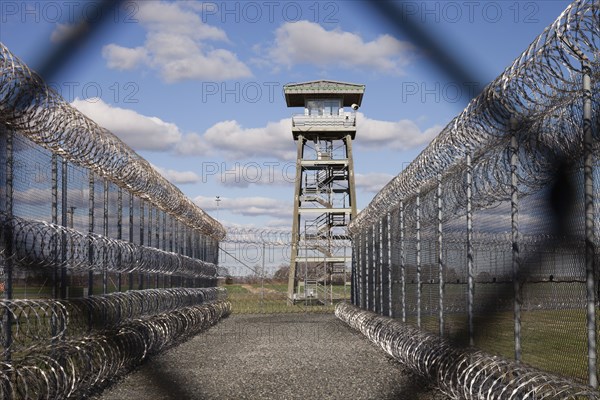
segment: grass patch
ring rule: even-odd
[[[263,286],[260,283],[256,284],[248,284],[243,286],[238,284],[228,285],[222,285],[228,292],[228,300],[232,303],[233,313],[244,314],[265,313],[263,314],[278,313],[299,313],[304,312],[333,313],[335,309],[335,304],[331,305],[329,304],[325,305],[314,300],[308,302],[300,301],[292,305],[288,303],[287,296],[287,284],[276,284],[270,283]],[[338,288],[334,286],[334,295],[338,294]],[[350,295],[350,291],[348,287],[346,291],[348,299]],[[341,295],[343,292],[343,287],[339,287]]]
[[[538,369],[567,377],[583,384],[587,383],[587,345],[586,314],[584,309],[563,309],[559,310],[546,310],[522,311],[521,322],[522,362]],[[474,339],[476,347],[490,354],[498,355],[508,359],[514,359],[515,355],[514,340],[514,321],[512,311],[495,313],[489,316],[476,315],[474,319]],[[455,338],[457,333],[466,334],[467,316],[461,313],[445,315],[445,336]],[[439,334],[439,321],[437,315],[430,314],[422,316],[422,328],[435,334]],[[410,315],[406,317],[408,323],[416,325],[416,315]],[[463,336],[457,341],[464,345],[469,341]]]

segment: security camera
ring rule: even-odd
[[[351,105],[351,108],[356,111],[357,109],[358,111],[359,105],[355,103]]]

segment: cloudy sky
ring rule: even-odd
[[[366,84],[366,90],[358,118],[358,129],[354,150],[358,208],[362,209],[385,183],[404,168],[467,103],[474,87],[482,87],[501,72],[568,5],[566,1],[405,2],[402,6],[452,53],[471,67],[477,82],[452,82],[432,63],[430,55],[360,1],[236,1],[202,2],[189,0],[128,2],[112,14],[102,30],[50,84],[72,105],[120,137],[193,200],[226,225],[291,227],[295,147],[291,133],[291,115],[303,110],[286,108],[282,88],[287,83],[326,79]],[[73,28],[81,15],[95,15],[98,4],[92,1],[1,2],[0,40],[15,54],[34,69],[42,53],[58,45]],[[216,195],[221,199],[217,210]]]

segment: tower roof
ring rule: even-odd
[[[343,100],[343,106],[346,107],[356,104],[360,106],[365,89],[365,85],[329,80],[320,80],[298,83],[288,84],[283,87],[286,103],[288,107],[305,107],[305,98],[322,98],[341,97]]]

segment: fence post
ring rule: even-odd
[[[51,221],[54,225],[58,226],[58,156],[52,152],[51,161],[51,194],[52,198],[51,211]],[[60,293],[59,269],[58,264],[58,239],[57,235],[54,235],[53,252],[53,259],[55,263],[53,270],[53,298],[58,300]]]
[[[117,199],[117,238],[120,242],[122,239],[122,220],[123,216],[122,203],[122,188],[118,186]],[[117,267],[119,271],[118,273],[117,280],[118,292],[122,292],[122,275],[121,271],[122,261],[122,257],[121,248],[119,248],[118,251]]]
[[[364,231],[360,231],[358,235],[358,239],[359,241],[358,246],[359,274],[360,281],[359,292],[359,306],[361,309],[365,309],[365,298],[364,294],[365,276],[365,272],[363,268],[364,261],[363,240]]]
[[[134,194],[131,192],[129,192],[129,242],[134,244]],[[133,272],[128,272],[128,290],[133,290]]]
[[[370,257],[369,244],[370,242],[369,237],[370,227],[365,232],[364,244],[365,248],[365,260],[364,258],[365,266],[365,276],[366,280],[365,285],[365,306],[367,310],[371,311],[370,296],[370,290],[369,288],[371,280],[371,268],[369,268],[370,262]]]
[[[89,182],[88,209],[88,231],[91,235],[94,231],[94,222],[95,194],[95,186],[94,173],[91,171],[89,171]],[[93,241],[90,235],[88,243],[88,261],[90,270],[88,272],[88,297],[94,295],[94,280],[93,267],[94,257],[93,253],[94,249],[93,245]]]
[[[357,297],[356,292],[358,284],[358,267],[357,269],[358,264],[356,248],[356,241],[354,237],[353,237],[351,242],[352,260],[351,286],[351,304],[358,306],[357,301]]]
[[[166,239],[166,217],[167,213],[165,211],[161,211],[162,213],[162,250],[166,251],[167,250]]]
[[[66,228],[68,224],[68,163],[66,159],[62,158],[61,167],[62,165],[61,200],[61,225]],[[60,289],[60,299],[66,299],[68,295],[67,290],[67,268],[66,264],[67,260],[67,233],[63,232],[61,240],[61,258]]]
[[[146,239],[147,247],[153,247],[153,229],[152,231],[153,223],[153,206],[151,202],[148,202],[147,213],[148,213],[147,218],[147,234]],[[143,278],[145,281],[144,287],[148,289],[152,288],[152,279],[151,273],[146,270],[143,274]]]
[[[388,316],[393,318],[392,303],[392,291],[393,285],[392,280],[393,276],[392,271],[391,243],[391,222],[392,214],[388,212],[387,215],[386,225],[387,235],[386,241],[387,245],[386,253],[387,253],[388,278]]]
[[[140,198],[140,224],[139,228],[140,234],[140,246],[144,245],[145,222],[145,214],[144,199]],[[143,269],[138,272],[138,290],[142,290],[144,287],[144,273]]]
[[[369,227],[365,231],[363,239],[364,253],[364,259],[365,285],[365,309],[370,311],[370,300],[369,295],[370,295],[369,291],[370,279],[369,256],[369,252],[368,237]]]
[[[7,300],[13,300],[13,235],[14,233],[12,228],[13,206],[14,172],[14,160],[13,143],[14,135],[13,131],[9,129],[5,129],[6,135],[6,195],[5,200],[7,221],[4,227],[4,243],[5,248],[4,267],[4,298]],[[5,332],[4,339],[4,359],[10,363],[12,356],[10,348],[12,344],[12,328],[13,322],[12,313],[6,312],[3,317],[4,327]]]
[[[376,229],[377,225],[373,224],[371,228],[371,237],[369,242],[371,247],[370,250],[370,264],[369,264],[371,271],[371,312],[377,312],[377,303],[376,299],[378,287],[377,284],[377,275],[378,271],[376,265],[376,257],[377,259],[376,250]]]
[[[520,363],[522,350],[521,345],[521,304],[520,265],[519,233],[518,218],[518,192],[517,169],[518,152],[517,131],[517,120],[511,117],[510,122],[510,131],[511,135],[510,150],[511,182],[511,218],[512,252],[512,266],[514,297],[514,338],[515,360]]]
[[[361,254],[360,258],[361,262],[361,275],[362,279],[361,290],[361,308],[367,309],[367,294],[368,276],[366,267],[367,261],[366,254],[366,230],[362,230],[360,237],[360,250]]]
[[[472,174],[471,153],[467,152],[467,199],[466,212],[467,228],[467,263],[468,295],[467,299],[468,319],[468,326],[469,346],[474,346],[474,321],[473,317],[474,295],[474,265],[473,242],[472,208],[472,189],[473,183]]]
[[[444,335],[445,326],[444,315],[444,295],[445,289],[444,274],[443,246],[443,236],[442,213],[442,183],[441,174],[438,174],[437,179],[437,205],[438,211],[437,215],[438,223],[438,257],[439,279],[439,332],[440,336]]]
[[[107,179],[103,177],[103,186],[104,194],[103,198],[104,202],[103,207],[103,234],[107,239],[109,235],[108,223],[109,201],[109,183]],[[103,294],[108,294],[108,255],[104,251],[102,274]]]
[[[417,325],[420,329],[421,325],[421,290],[422,292],[421,283],[421,259],[420,226],[420,189],[421,188],[417,189],[416,204],[416,258],[417,280]]]
[[[378,277],[379,275],[378,284],[378,292],[379,308],[379,312],[382,316],[384,312],[383,307],[384,302],[383,299],[383,264],[383,224],[384,218],[383,220],[383,216],[378,223],[379,227],[378,232],[378,249],[377,247],[379,268]]]
[[[584,157],[585,211],[585,256],[586,278],[587,310],[586,314],[587,324],[588,354],[588,375],[589,385],[594,388],[598,388],[597,368],[596,329],[595,288],[595,255],[594,232],[594,219],[595,215],[594,204],[593,169],[593,143],[592,120],[592,100],[591,69],[587,61],[582,63],[583,79],[583,131],[584,141],[583,145]]]
[[[174,223],[175,218],[171,215],[169,219],[170,219],[170,223],[169,242],[169,250],[170,252],[174,252],[175,240],[175,221]],[[169,275],[169,287],[171,288],[173,287],[175,283],[174,284],[173,274]]]
[[[400,257],[401,279],[401,289],[402,311],[402,322],[406,322],[406,274],[404,240],[404,204],[403,200],[400,200]]]

